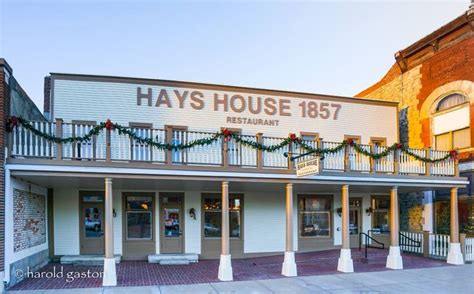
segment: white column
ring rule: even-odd
[[[221,202],[222,208],[221,207],[222,212],[221,243],[221,252],[219,268],[218,275],[218,279],[222,281],[233,281],[233,272],[232,268],[230,251],[229,224],[229,203],[228,182],[222,182],[222,198]]]
[[[286,186],[286,245],[285,250],[284,261],[282,267],[282,275],[290,277],[291,276],[297,276],[297,269],[295,259],[295,254],[293,246],[293,184],[289,183]]]
[[[354,272],[353,265],[353,261],[351,257],[350,241],[349,230],[349,185],[343,185],[342,188],[342,246],[340,256],[338,260],[338,265],[337,269],[338,271],[347,273]]]
[[[451,220],[450,227],[450,239],[449,250],[447,258],[447,263],[455,265],[460,265],[464,264],[463,256],[461,249],[461,245],[459,241],[459,229],[458,206],[458,188],[451,188],[450,203]]]
[[[400,250],[399,243],[399,213],[398,192],[397,187],[392,187],[390,194],[390,236],[391,241],[389,253],[386,263],[386,267],[392,269],[403,269],[403,263]]]
[[[113,203],[112,182],[112,178],[106,178],[105,181],[105,252],[104,265],[103,282],[103,286],[117,286],[116,265],[114,255],[113,223]]]

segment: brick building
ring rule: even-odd
[[[399,102],[399,114],[400,136],[401,142],[413,148],[459,149],[460,173],[472,182],[474,165],[474,130],[473,126],[474,116],[474,9],[472,4],[468,11],[435,31],[395,54],[395,62],[382,79],[373,85],[359,93],[356,97]],[[444,233],[449,227],[444,226],[444,220],[448,219],[449,207],[446,195],[438,190],[418,197],[418,202],[411,197],[404,210],[407,215],[417,210],[421,213],[422,202],[429,203],[429,198],[434,197],[434,206],[435,230]],[[472,188],[469,186],[461,191],[460,214],[461,230],[466,229],[472,209]],[[425,212],[424,217],[432,217],[429,212]],[[418,226],[412,224],[412,230]],[[434,228],[424,228],[430,230]]]

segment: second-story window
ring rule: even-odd
[[[435,149],[442,150],[462,149],[471,147],[470,111],[469,101],[466,96],[458,93],[454,93],[445,97],[438,102],[432,121],[433,131],[433,144]]]

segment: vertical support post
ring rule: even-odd
[[[229,156],[228,154],[229,150],[228,137],[223,137],[222,148],[222,163],[225,168],[229,167]]]
[[[288,150],[287,165],[289,171],[292,171],[294,168],[294,161],[292,159],[294,151],[294,145],[292,141],[291,141],[288,146]],[[291,134],[287,135],[290,137]]]
[[[114,255],[113,225],[113,205],[112,182],[112,178],[106,178],[105,181],[105,247],[104,270],[102,286],[116,286],[117,284],[116,267]]]
[[[430,241],[429,239],[430,237],[430,231],[423,231],[423,256],[425,257],[429,257],[430,253],[429,251],[430,247],[429,245]]]
[[[165,126],[165,141],[168,145],[169,144],[172,142],[172,135],[173,137],[172,128],[169,126]],[[166,150],[166,165],[172,165],[172,150]]]
[[[342,246],[340,256],[338,260],[338,266],[337,270],[343,272],[347,273],[354,272],[353,265],[353,261],[351,257],[350,241],[349,228],[349,186],[343,184],[341,193],[342,197]]]
[[[459,177],[459,159],[457,158],[455,159],[454,160],[454,176]]]
[[[398,192],[398,187],[392,187],[390,193],[390,241],[391,239],[389,254],[386,263],[386,267],[392,269],[403,269],[403,262],[400,250],[399,243],[399,215]]]
[[[347,145],[346,144],[344,151],[344,170],[345,172],[349,172],[351,168],[350,163],[350,150],[351,146]]]
[[[317,147],[320,149],[324,148],[323,147],[323,138],[319,137],[317,140]],[[319,165],[319,173],[321,173],[324,169],[324,161],[322,160],[320,160]],[[318,154],[317,156],[320,156],[320,158],[322,157]]]
[[[461,247],[461,251],[463,255],[464,257],[466,253],[465,252],[465,243],[466,235],[467,234],[463,233],[461,234],[460,235],[460,241]]]
[[[431,174],[431,164],[430,162],[426,162],[425,165],[425,174],[426,176],[430,176]],[[431,149],[429,148],[425,148],[425,157],[427,158],[431,158]]]
[[[290,277],[291,276],[297,276],[297,269],[295,259],[295,254],[293,246],[293,218],[294,220],[293,211],[293,184],[289,183],[286,186],[286,239],[284,261],[282,267],[282,275]]]
[[[257,149],[257,169],[262,169],[263,167],[263,150]],[[257,133],[256,136],[256,142],[260,144],[264,143],[263,142],[263,133]]]
[[[222,197],[221,202],[222,218],[222,222],[221,233],[222,231],[221,240],[221,252],[219,268],[218,275],[218,279],[222,281],[233,281],[233,273],[231,261],[230,249],[229,226],[229,183],[225,180],[222,184]]]
[[[464,264],[464,261],[459,240],[459,229],[458,206],[458,188],[451,188],[450,203],[451,220],[450,227],[450,239],[449,250],[447,258],[447,263],[455,265],[460,265]]]
[[[376,168],[375,166],[376,162],[374,158],[370,157],[370,173],[372,173],[372,174],[376,172]],[[375,152],[375,145],[372,143],[370,143],[370,151],[373,155]]]
[[[111,161],[111,131],[110,129],[106,129],[106,161],[109,162]]]
[[[395,175],[399,174],[400,166],[400,150],[397,149],[393,151],[394,153],[393,170]]]
[[[59,138],[62,138],[63,126],[63,119],[59,118],[56,118],[56,125],[55,136]],[[56,160],[62,160],[62,143],[56,143]]]

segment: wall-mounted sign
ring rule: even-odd
[[[316,174],[318,174],[320,169],[319,168],[320,162],[319,157],[315,157],[310,159],[299,162],[297,165],[296,173],[298,177],[308,176]]]
[[[226,123],[235,124],[265,125],[272,126],[279,126],[279,117],[299,116],[302,118],[306,118],[328,120],[337,120],[342,105],[337,103],[309,100],[302,100],[296,105],[292,105],[291,100],[286,98],[255,95],[248,95],[236,93],[215,92],[211,94],[212,99],[205,99],[204,93],[198,90],[187,90],[161,88],[157,93],[151,88],[143,89],[137,86],[137,95],[136,100],[137,106],[144,106],[162,108],[188,108],[194,110],[201,110],[205,109],[216,112],[230,113],[232,115],[226,117]],[[266,116],[266,118],[260,118],[250,117],[251,115]],[[294,107],[298,109],[291,109]]]

